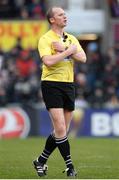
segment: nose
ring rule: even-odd
[[[65,13],[64,15],[64,19],[67,19],[67,17]]]
[[[67,18],[65,14],[64,16],[64,20],[67,20]]]

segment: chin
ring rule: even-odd
[[[66,27],[67,24],[64,24],[63,27]]]

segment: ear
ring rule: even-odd
[[[51,24],[54,23],[54,18],[52,16],[50,19]]]

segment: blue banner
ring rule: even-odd
[[[79,136],[83,136],[102,137],[119,137],[119,109],[85,109],[87,110],[80,109],[76,109],[73,114],[73,118],[71,124],[69,132],[69,136],[75,137]],[[40,117],[39,121],[38,134],[42,136],[48,136],[53,129],[52,126],[50,118],[48,112],[45,110],[40,110]]]

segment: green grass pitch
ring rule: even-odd
[[[80,138],[75,139],[70,139],[72,159],[75,165],[75,167],[78,173],[77,179],[119,179],[119,139],[117,138]],[[0,179],[39,179],[32,165],[32,161],[41,153],[45,142],[45,138],[30,138],[24,139],[0,140]],[[44,177],[44,179],[67,179],[66,175],[61,172],[65,169],[65,165],[63,160],[57,148],[49,159],[47,163],[49,167],[47,176]]]

